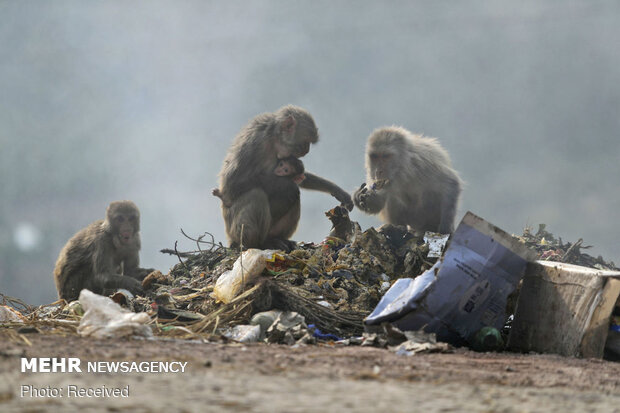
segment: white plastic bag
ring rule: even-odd
[[[214,287],[213,296],[218,300],[224,303],[228,303],[234,299],[244,285],[258,277],[262,272],[266,266],[266,259],[271,258],[276,251],[271,250],[247,249],[235,262],[232,270],[224,272],[217,280]]]
[[[0,308],[0,323],[5,323],[12,322],[23,323],[25,317],[21,313],[14,309],[3,304]]]
[[[153,335],[150,326],[146,325],[151,320],[148,314],[144,312],[138,313],[134,313],[124,309],[108,297],[101,296],[83,288],[80,294],[79,300],[85,312],[81,320],[77,330],[81,336],[89,336],[97,338],[118,338],[128,336],[139,336],[150,337]]]

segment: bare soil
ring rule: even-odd
[[[0,331],[0,412],[38,412],[99,411],[166,412],[225,411],[295,412],[362,411],[405,412],[410,411],[441,412],[620,412],[620,363],[590,359],[586,360],[549,355],[502,353],[477,353],[459,348],[453,353],[421,354],[413,356],[399,356],[387,350],[364,347],[337,347],[326,345],[295,347],[261,344],[247,345],[195,342],[176,340],[102,340],[36,333],[26,335],[30,345],[7,331]],[[80,357],[83,366],[87,361],[188,361],[186,373],[109,374],[105,373],[20,373],[20,357]],[[64,387],[70,384],[91,387],[130,387],[129,398],[50,398],[20,397],[21,385]]]

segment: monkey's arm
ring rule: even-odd
[[[386,192],[383,190],[378,190],[370,189],[363,183],[362,185],[354,194],[354,202],[357,207],[367,213],[372,214],[377,214],[384,208],[386,200]]]
[[[117,274],[115,272],[114,260],[115,248],[111,241],[103,239],[98,244],[93,254],[93,273],[92,286],[97,293],[104,293],[107,291],[122,288],[129,290],[134,294],[144,294],[141,282],[134,278]]]
[[[136,251],[123,261],[123,275],[131,277],[136,279],[140,281],[144,279],[147,275],[156,270],[152,268],[139,268],[139,251]]]
[[[444,234],[452,233],[454,229],[454,222],[456,211],[461,190],[461,182],[458,177],[448,176],[446,179],[444,187],[444,191],[441,202],[441,214],[438,232]]]
[[[335,184],[325,179],[311,173],[305,171],[305,178],[299,185],[301,188],[320,191],[328,193],[335,197],[339,201],[350,211],[353,207],[353,203],[349,194]]]

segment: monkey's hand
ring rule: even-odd
[[[296,248],[297,244],[295,241],[278,238],[269,238],[264,243],[264,247],[268,249],[272,249],[281,250],[287,252],[291,252]]]
[[[141,282],[134,278],[126,276],[122,277],[126,279],[123,283],[123,287],[130,291],[132,294],[144,296],[144,290]]]
[[[368,196],[368,188],[364,182],[360,187],[360,188],[355,191],[353,196],[354,202],[357,207],[362,210],[365,210],[366,202],[366,200]]]
[[[126,274],[128,276],[137,279],[138,281],[142,281],[146,276],[152,272],[156,271],[155,270],[154,268],[137,268],[132,271]]]
[[[354,192],[354,201],[356,206],[360,209],[368,213],[373,214],[380,212],[383,207],[385,203],[385,195],[382,191],[378,191],[374,189],[370,189],[365,183],[360,186],[360,188]]]
[[[353,208],[354,204],[349,194],[343,190],[338,190],[331,194],[333,196],[340,202],[343,207],[345,207],[350,212]]]
[[[136,279],[129,276],[114,274],[99,274],[97,277],[103,291],[113,291],[119,289],[124,289],[129,290],[132,294],[136,295],[140,295],[144,296],[144,291],[141,282]]]

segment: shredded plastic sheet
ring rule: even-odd
[[[85,311],[77,330],[81,336],[89,336],[97,338],[117,338],[129,336],[140,336],[149,337],[153,336],[150,326],[146,325],[152,320],[145,312],[138,313],[134,313],[122,308],[110,298],[98,295],[86,289],[80,292],[79,301]]]

